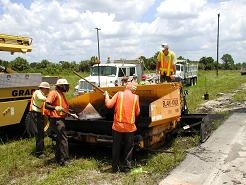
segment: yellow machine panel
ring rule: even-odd
[[[19,87],[9,88],[11,87],[7,88],[1,88],[0,91],[0,101],[1,99],[18,98],[31,98],[32,94],[37,88],[37,86],[33,86],[29,87]]]
[[[0,127],[3,126],[10,125],[18,123],[20,123],[21,120],[25,111],[25,107],[26,108],[28,104],[28,100],[19,100],[17,101],[12,101],[4,102],[0,102]],[[22,107],[24,108],[21,108]]]
[[[177,120],[178,118],[178,122],[181,115],[181,108],[180,95],[180,91],[181,90],[177,89],[171,92],[159,99],[155,101],[150,104],[150,109],[149,116],[151,119],[151,126],[162,124],[166,121],[166,122],[170,122],[170,120]]]

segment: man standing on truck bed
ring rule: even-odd
[[[171,82],[172,81],[171,76],[175,74],[176,70],[176,61],[177,61],[175,53],[173,51],[169,50],[169,47],[167,43],[164,43],[161,45],[162,49],[159,53],[157,57],[156,70],[156,74],[160,73],[160,81],[161,83],[167,81],[167,82]]]
[[[120,154],[123,153],[124,167],[123,171],[129,171],[131,167],[131,162],[132,154],[134,146],[134,133],[137,129],[135,123],[135,119],[140,113],[139,100],[139,96],[133,93],[136,91],[137,87],[132,84],[128,82],[124,91],[119,91],[110,99],[106,90],[105,95],[105,103],[107,108],[111,108],[114,107],[114,121],[112,127],[112,135],[113,139],[112,152],[112,172],[116,172],[120,170],[119,168],[120,160]]]
[[[31,114],[31,117],[33,121],[35,129],[36,147],[36,151],[35,153],[38,158],[43,158],[44,156],[44,133],[45,117],[43,114],[44,102],[45,104],[47,94],[49,93],[50,86],[48,82],[41,82],[39,86],[39,89],[35,91],[34,92],[31,99],[30,108],[29,110]]]
[[[65,132],[65,126],[64,121],[68,111],[69,106],[64,94],[66,92],[68,92],[69,88],[69,84],[67,80],[65,79],[58,79],[55,85],[56,86],[55,90],[51,91],[48,95],[45,106],[46,109],[51,110],[49,111],[50,123],[51,131],[55,133],[56,138],[55,139],[56,143],[55,150],[55,157],[58,163],[62,166],[66,165],[68,162],[69,158],[68,141],[67,136]]]

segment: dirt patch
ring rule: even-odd
[[[221,112],[225,112],[243,108],[245,108],[246,104],[246,101],[242,102],[236,102],[233,100],[233,96],[238,92],[244,90],[246,90],[246,83],[242,83],[244,84],[241,84],[240,88],[229,93],[218,93],[217,96],[219,97],[213,100],[209,100],[199,106],[196,110],[196,112],[201,113],[208,113]]]

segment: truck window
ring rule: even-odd
[[[133,76],[135,74],[136,76],[135,67],[131,67],[130,70],[130,76]]]
[[[100,74],[100,76],[111,76],[109,75],[113,76],[116,76],[116,70],[117,68],[113,66],[99,66]],[[91,76],[98,76],[98,66],[93,66],[91,70]]]
[[[122,77],[126,76],[126,68],[119,68],[119,72],[118,77]]]
[[[180,65],[176,65],[176,71],[180,71]]]

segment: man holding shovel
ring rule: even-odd
[[[68,164],[69,157],[68,142],[67,136],[65,132],[65,123],[64,125],[65,117],[69,114],[77,119],[79,117],[75,114],[70,114],[69,111],[69,106],[64,94],[66,92],[68,92],[69,88],[69,84],[67,80],[65,79],[58,79],[55,85],[56,86],[55,90],[51,91],[50,92],[46,100],[45,108],[49,110],[50,124],[51,130],[55,133],[56,137],[55,139],[56,143],[55,149],[56,147],[55,155],[57,162],[62,166]]]

